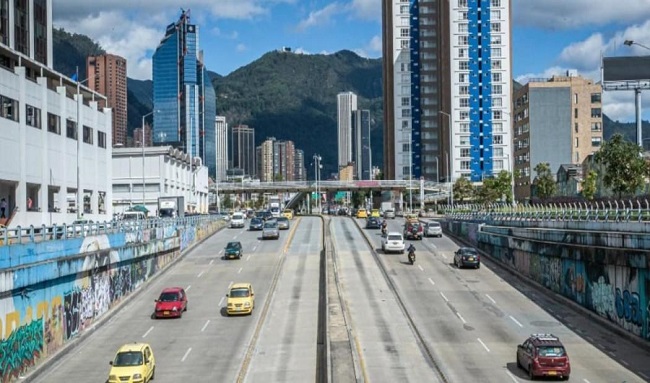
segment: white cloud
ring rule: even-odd
[[[247,50],[248,49],[245,44],[241,43],[239,44],[237,44],[236,49],[237,52],[243,52]]]
[[[342,5],[338,3],[331,3],[325,7],[316,11],[312,11],[307,18],[299,22],[296,30],[302,31],[315,26],[320,26],[329,24],[332,18],[337,14],[341,13],[343,9]]]
[[[596,33],[582,41],[573,43],[563,49],[559,57],[560,61],[564,63],[580,70],[591,70],[598,67],[600,65],[602,54],[606,47],[602,34]]]
[[[612,22],[626,24],[645,21],[650,18],[650,5],[648,0],[629,0],[621,1],[607,0],[603,1],[585,0],[514,0],[513,9],[514,22],[519,25],[534,26],[549,29],[567,29],[590,25],[604,25]]]
[[[381,0],[353,0],[350,6],[354,13],[358,18],[363,19],[381,21]]]
[[[374,36],[371,40],[368,45],[368,48],[370,51],[379,53],[381,56],[383,47],[382,38],[381,36]]]

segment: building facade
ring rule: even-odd
[[[504,164],[511,152],[510,121],[511,90],[510,37],[510,0],[450,1],[432,0],[411,1],[383,0],[384,94],[384,172],[387,179],[399,179],[418,178],[453,181],[462,176],[476,182],[508,168]]]
[[[104,95],[107,101],[100,101],[100,108],[110,107],[113,113],[112,120],[113,125],[112,130],[112,139],[113,145],[118,145],[127,146],[127,64],[126,59],[116,55],[110,54],[95,56],[89,56],[86,61],[87,65],[88,87],[94,91]]]
[[[274,141],[274,157],[273,155],[274,162],[273,166],[274,172],[274,180],[285,181],[294,181],[295,177],[294,173],[295,167],[295,146],[293,141],[287,140]]]
[[[157,215],[158,197],[179,196],[184,197],[185,204],[184,209],[186,213],[207,213],[209,204],[208,195],[208,184],[209,180],[207,167],[203,166],[200,158],[196,157],[192,159],[185,153],[170,146],[155,146],[157,147],[135,148],[114,148],[112,158],[114,172],[112,179],[113,201],[113,209],[115,213],[122,213],[135,205],[144,205],[148,210],[151,217]]]
[[[143,147],[142,143],[144,142],[144,146],[147,147],[153,146],[152,128],[149,124],[145,124],[144,129],[144,137],[143,134],[143,128],[138,128],[134,129],[133,134],[132,142],[134,147]]]
[[[541,163],[548,163],[553,174],[557,172],[560,166],[566,164],[582,164],[587,157],[599,150],[603,140],[602,121],[602,86],[580,76],[570,71],[564,76],[555,76],[549,79],[532,79],[515,93],[513,134],[514,138],[515,195],[517,200],[525,200],[531,197],[531,185],[536,175],[534,168]]]
[[[254,129],[245,125],[240,125],[232,127],[228,146],[231,151],[230,156],[231,164],[228,169],[241,169],[244,175],[255,179],[257,170],[256,163],[255,133]]]
[[[0,131],[0,196],[7,204],[6,217],[0,217],[0,224],[11,226],[36,226],[69,223],[81,217],[98,221],[109,220],[112,215],[110,178],[112,173],[111,162],[111,110],[100,108],[99,101],[105,98],[51,68],[52,36],[51,1],[5,2],[10,16],[5,11],[0,14],[0,34],[5,45],[0,45],[0,97],[3,107],[0,113],[3,127]],[[20,16],[27,24],[16,25],[14,16]],[[33,13],[26,7],[33,3]]]
[[[352,128],[352,111],[357,110],[357,95],[351,92],[345,92],[337,94],[337,132],[338,154],[338,167],[347,166],[349,162],[353,161],[352,150],[353,143]]]
[[[257,174],[261,182],[273,182],[274,178],[274,146],[275,138],[271,137],[263,141],[261,145],[256,148],[256,159],[258,166],[258,172]]]
[[[225,116],[216,116],[215,120],[216,150],[216,173],[215,180],[218,181],[226,180],[226,174],[228,167],[228,125]]]
[[[371,180],[372,174],[371,170],[372,166],[371,141],[370,111],[365,109],[363,110],[356,110],[352,112],[353,128],[353,156],[355,164],[356,179],[363,180]]]
[[[197,25],[191,24],[189,11],[183,11],[178,21],[167,26],[165,35],[153,55],[153,67],[154,143],[158,145],[171,145],[188,153],[193,157],[200,157],[208,167],[212,176],[216,175],[216,145],[215,138],[216,96],[203,61],[203,55],[199,48],[199,30]]]
[[[307,181],[307,173],[305,165],[305,160],[304,151],[300,149],[296,149],[295,154],[295,167],[294,169],[295,181]]]

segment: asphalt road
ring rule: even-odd
[[[108,362],[113,358],[117,349],[124,343],[139,341],[150,343],[156,359],[156,383],[188,381],[233,382],[238,375],[263,307],[268,297],[268,292],[274,275],[284,254],[283,248],[287,245],[288,231],[282,231],[280,240],[261,240],[261,231],[251,232],[241,229],[224,229],[195,248],[183,259],[164,274],[147,285],[142,293],[127,303],[125,307],[94,333],[37,378],[36,382],[60,383],[79,382],[105,382],[109,372]],[[163,287],[180,286],[188,290],[188,311],[179,319],[155,320],[151,318],[155,300]],[[251,282],[256,291],[256,308],[251,316],[239,317],[226,317],[225,312],[225,293],[232,282]],[[231,240],[239,240],[243,243],[244,257],[240,260],[222,260],[224,245]]]
[[[352,219],[337,217],[332,219],[332,234],[335,247],[335,254],[341,289],[341,293],[350,313],[353,339],[357,346],[362,374],[365,381],[370,382],[434,382],[439,381],[431,366],[420,349],[417,340],[410,327],[384,277],[378,268],[373,255]]]
[[[616,337],[609,331],[531,288],[525,286],[514,278],[484,259],[481,269],[457,269],[453,264],[453,253],[459,247],[449,238],[427,238],[422,241],[414,241],[417,257],[416,264],[412,266],[406,262],[406,255],[385,254],[381,252],[381,238],[377,230],[364,230],[365,234],[375,245],[377,256],[385,267],[419,330],[432,350],[450,382],[519,382],[528,380],[524,371],[517,368],[515,356],[517,344],[522,343],[531,333],[552,333],[562,340],[569,354],[572,367],[571,381],[588,383],[605,382],[643,382],[642,377],[629,370],[650,376],[650,355],[629,342]],[[397,219],[389,223],[389,231],[401,231],[403,220]],[[363,220],[358,220],[358,224],[363,227]]]

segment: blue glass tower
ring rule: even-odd
[[[189,11],[183,11],[178,21],[167,26],[165,34],[153,56],[153,99],[154,109],[153,142],[157,145],[171,145],[184,151],[194,157],[201,157],[204,163],[209,169],[209,173],[213,178],[216,174],[216,136],[215,132],[216,96],[202,59],[202,54],[198,46],[198,27],[190,22]]]

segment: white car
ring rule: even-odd
[[[389,232],[382,240],[382,250],[384,253],[395,252],[404,253],[405,249],[405,244],[404,239],[401,233],[397,232]]]
[[[385,212],[384,210],[383,217],[386,219],[395,219],[395,211],[393,210],[386,210]]]
[[[244,228],[245,226],[245,217],[243,213],[237,213],[233,214],[230,221],[230,227],[233,228]]]
[[[439,222],[431,221],[427,223],[426,224],[424,230],[425,236],[428,237],[439,237],[441,238],[443,234],[442,229],[442,228]]]

